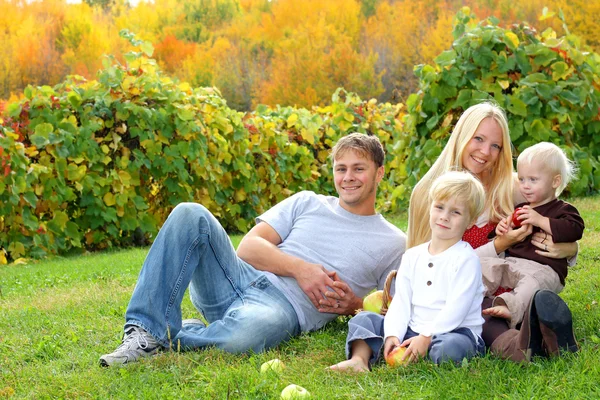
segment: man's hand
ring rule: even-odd
[[[293,276],[297,281],[300,287],[309,298],[315,307],[315,308],[320,309],[320,302],[325,300],[324,296],[330,289],[334,290],[334,293],[341,298],[346,296],[345,295],[344,291],[335,287],[334,282],[331,276],[338,276],[333,272],[327,271],[322,265],[305,262],[303,264],[294,270]],[[332,307],[338,304],[334,301],[330,301],[326,303]]]
[[[325,292],[326,299],[321,299],[318,309],[319,312],[330,313],[334,313],[342,315],[351,315],[355,314],[356,310],[362,307],[362,298],[355,296],[355,295],[349,285],[340,279],[336,272],[332,271],[326,272],[333,281],[332,289]]]

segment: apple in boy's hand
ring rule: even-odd
[[[282,361],[278,359],[272,359],[262,364],[260,370],[261,373],[266,373],[270,371],[272,371],[276,373],[281,373],[285,367]]]
[[[388,366],[393,367],[397,367],[399,366],[408,364],[409,360],[408,357],[406,360],[402,360],[402,358],[407,348],[398,346],[391,351],[385,359]]]
[[[304,388],[295,384],[291,384],[285,387],[281,393],[281,400],[302,399],[308,398],[312,395]]]
[[[521,210],[522,208],[523,207],[519,207],[515,209],[512,216],[512,222],[515,228],[520,228],[522,224],[520,220],[517,217],[517,211]]]
[[[364,298],[363,303],[363,310],[370,311],[375,313],[380,314],[383,306],[383,290],[380,290],[373,292]]]

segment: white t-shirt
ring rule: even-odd
[[[467,327],[477,336],[481,335],[484,320],[481,314],[481,308],[484,292],[481,270],[479,259],[469,244],[464,241],[460,241],[440,254],[432,255],[428,252],[429,242],[414,247],[406,251],[396,277],[395,294],[385,318],[384,325],[385,337],[396,336],[402,341],[409,326],[415,332],[428,336],[449,332],[460,327]]]
[[[382,289],[389,272],[399,267],[406,244],[406,236],[402,231],[387,221],[379,214],[368,216],[362,216],[351,213],[340,206],[338,197],[318,195],[309,191],[303,191],[292,196],[278,204],[257,218],[257,223],[263,221],[270,225],[278,233],[282,240],[278,247],[284,252],[309,262],[323,265],[328,271],[335,271],[342,280],[348,284],[356,296],[363,297],[376,287]],[[282,277],[265,271],[265,274],[274,285],[284,293],[296,311],[302,331],[316,330],[339,315],[328,313],[319,313],[293,277]]]

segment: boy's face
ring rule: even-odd
[[[339,195],[340,205],[346,210],[358,215],[370,215],[374,214],[374,209],[377,187],[384,174],[384,167],[377,167],[375,162],[363,156],[354,150],[350,149],[338,155],[334,162],[333,168],[334,172],[334,181],[335,187]]]
[[[430,226],[432,233],[432,240],[439,240],[447,242],[457,242],[462,239],[464,232],[471,224],[471,218],[467,207],[464,201],[461,201],[455,197],[452,197],[444,200],[433,201],[430,210]]]
[[[531,163],[523,162],[518,163],[518,179],[520,192],[530,205],[534,207],[545,204],[556,198],[555,191],[560,184],[561,180],[561,176],[551,171],[541,162],[534,160]]]

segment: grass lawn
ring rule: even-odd
[[[340,374],[324,370],[328,366],[344,358],[344,342],[347,330],[346,319],[340,318],[322,330],[303,335],[264,354],[231,355],[214,349],[184,353],[165,353],[122,368],[99,368],[98,356],[113,350],[120,342],[125,311],[147,249],[135,249],[52,259],[23,265],[0,266],[0,398],[124,398],[277,399],[282,389],[292,382],[305,387],[318,399],[368,399],[427,398],[513,399],[532,398],[573,399],[598,399],[600,376],[600,270],[598,266],[600,259],[600,197],[573,200],[586,221],[586,230],[580,248],[578,264],[570,270],[567,286],[561,295],[574,313],[575,330],[581,349],[580,353],[557,359],[537,359],[529,365],[523,366],[486,356],[460,366],[444,365],[437,367],[425,362],[393,370],[380,363],[367,375]],[[281,374],[260,375],[259,368],[262,362],[279,357],[287,367]],[[187,296],[183,306],[184,318],[198,317]],[[400,228],[406,229],[406,215],[390,217]]]

